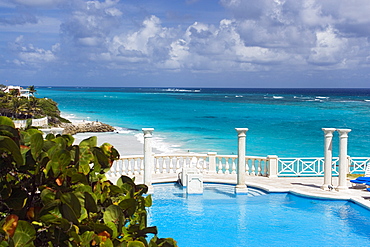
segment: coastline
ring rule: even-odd
[[[114,146],[118,151],[121,156],[134,155],[144,155],[144,139],[143,134],[140,130],[136,130],[132,129],[113,126],[114,131],[106,132],[88,132],[72,134],[75,139],[74,144],[77,145],[83,140],[92,136],[97,136],[98,146],[102,145],[104,143],[108,143]],[[160,138],[153,137],[153,153],[169,153],[178,152],[182,153],[185,151],[181,151],[173,149]],[[67,115],[62,113],[63,117],[69,120],[74,125],[78,125],[82,123],[88,124],[94,122],[92,121],[80,120],[71,115]]]

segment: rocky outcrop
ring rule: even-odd
[[[68,134],[73,135],[77,133],[94,132],[112,132],[116,129],[115,128],[107,124],[101,123],[102,122],[97,122],[93,121],[95,122],[90,122],[70,123],[66,123],[60,124],[60,128],[64,128],[63,134]]]

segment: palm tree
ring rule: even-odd
[[[34,94],[38,91],[36,90],[34,85],[33,85],[31,86],[30,86],[27,88],[32,96],[34,96]]]
[[[11,101],[11,106],[13,117],[17,118],[21,113],[25,111],[26,101],[22,98],[17,97],[13,97]]]

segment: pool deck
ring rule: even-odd
[[[288,193],[320,199],[345,200],[349,200],[361,205],[370,210],[370,192],[365,189],[365,186],[360,185],[352,186],[348,178],[347,182],[348,188],[349,189],[340,191],[334,190],[338,183],[338,177],[333,177],[332,182],[334,189],[330,190],[325,190],[321,189],[324,179],[323,177],[285,177],[271,178],[260,176],[246,176],[246,185],[253,187],[258,188],[270,193]],[[235,174],[224,175],[216,174],[203,174],[203,182],[206,182],[236,184],[237,179]],[[175,174],[153,174],[152,183],[176,182],[179,177]],[[135,176],[136,183],[143,183],[143,177],[140,175]],[[114,182],[114,178],[110,180]]]
[[[289,192],[298,195],[321,199],[347,200],[352,201],[365,207],[370,210],[370,192],[365,189],[365,186],[359,185],[352,186],[348,178],[347,181],[348,189],[339,191],[334,190],[338,183],[338,178],[334,176],[332,182],[334,189],[330,190],[326,190],[320,189],[325,179],[322,177],[285,177],[271,178],[259,176],[246,176],[246,185],[264,190],[271,193],[276,192]],[[232,184],[236,184],[236,175],[213,175],[205,174],[203,178],[204,182],[228,183]],[[177,181],[177,177],[163,174],[157,174],[153,176],[153,183],[164,182],[172,182]]]

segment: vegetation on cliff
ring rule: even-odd
[[[12,90],[9,92],[5,92],[2,90],[0,90],[0,116],[4,116],[9,117],[13,119],[23,119],[40,118],[48,116],[51,124],[56,124],[70,122],[66,119],[62,118],[56,102],[51,99],[47,98],[37,98],[33,96],[36,92],[34,86],[30,86],[28,89],[31,95],[30,97],[20,97],[18,90]]]

